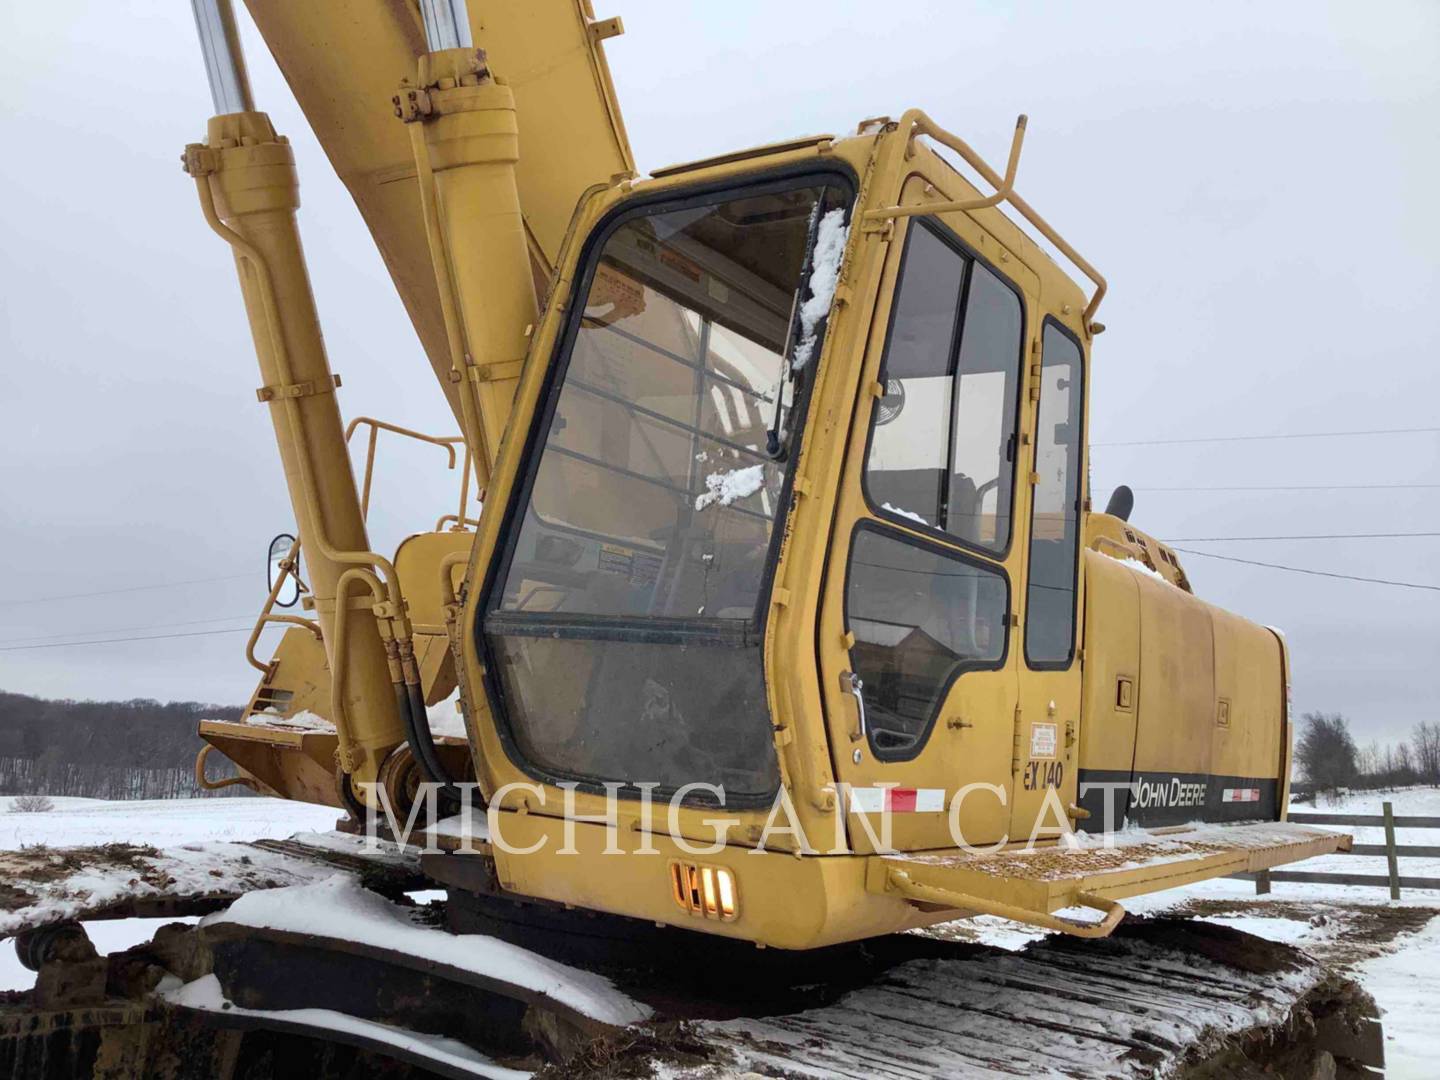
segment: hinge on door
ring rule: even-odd
[[[1013,775],[1018,773],[1020,767],[1022,742],[1021,737],[1021,728],[1022,710],[1018,702],[1014,711],[1014,726],[1011,763],[1010,770]]]

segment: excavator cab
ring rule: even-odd
[[[867,213],[973,190],[932,152],[890,191],[881,187],[884,163],[914,132],[883,122],[870,135],[785,148],[725,166],[673,170],[600,211],[576,253],[572,292],[554,318],[552,358],[530,354],[537,392],[529,430],[522,435],[523,391],[510,437],[520,453],[492,550],[482,530],[468,613],[487,715],[509,760],[530,776],[669,799],[688,787],[692,801],[769,810],[781,786],[782,733],[810,744],[808,780],[832,799],[843,783],[863,802],[888,785],[917,793],[924,806],[898,823],[902,847],[944,846],[949,825],[940,792],[1010,777],[1019,648],[1009,647],[1030,524],[1015,503],[1023,437],[1028,459],[1037,398],[1031,395],[1021,433],[1027,321],[1022,257],[1039,254],[996,212],[997,235],[931,214],[866,221]],[[1038,558],[1050,578],[1034,633],[1074,637],[1083,374],[1077,326],[1053,340],[1050,366],[1067,370],[1043,447],[1051,473],[1070,479],[1049,492]],[[1000,800],[976,798],[966,820],[978,842],[991,843],[1011,827],[1008,783]],[[1036,640],[1035,650],[1069,655],[1072,645]],[[1084,300],[1067,280],[1072,327]],[[777,622],[784,626],[767,663],[766,636]],[[1062,788],[1064,762],[1049,775]],[[818,789],[804,803],[826,805]]]
[[[1106,933],[1119,916],[1115,898],[1158,887],[1158,879],[1261,867],[1330,849],[1330,837],[1230,833],[1220,844],[1186,834],[1147,866],[1145,852],[1075,857],[1063,872],[995,854],[1065,850],[1087,831],[1106,837],[1137,819],[1166,706],[1146,696],[1148,727],[1122,698],[1158,660],[1139,651],[1140,611],[1087,630],[1086,569],[1099,557],[1103,610],[1126,611],[1108,566],[1130,583],[1139,547],[1104,551],[1105,516],[1089,513],[1085,435],[1089,353],[1104,279],[1012,190],[1025,123],[1021,118],[1004,176],[918,111],[865,124],[850,138],[817,137],[616,181],[582,200],[532,340],[493,473],[456,625],[475,770],[488,803],[496,876],[510,892],[795,948],[866,936],[979,909],[1079,934]],[[1245,639],[1247,731],[1237,740],[1198,713],[1187,717],[1188,763],[1158,754],[1181,796],[1169,821],[1277,821],[1287,758],[1283,644],[1260,629]],[[1160,625],[1179,619],[1233,631],[1191,595],[1172,553],[1158,544],[1175,576],[1140,586]],[[1224,754],[1237,774],[1275,778],[1242,819],[1180,768],[1200,770]],[[1003,202],[1094,281],[1088,296],[998,204]],[[955,150],[993,190],[976,188],[932,144]],[[1049,914],[1076,903],[1104,913],[1088,925]],[[1086,683],[1086,633],[1095,639],[1103,685]],[[1190,687],[1216,686],[1217,674],[1195,669]]]

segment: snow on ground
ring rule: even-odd
[[[463,717],[460,711],[459,689],[456,689],[447,699],[427,707],[427,718],[432,735],[438,738],[454,738],[463,740],[468,738]]]
[[[26,814],[10,810],[10,799],[0,795],[0,850],[14,851],[27,846],[73,847],[115,843],[149,844],[163,848],[209,840],[244,841],[263,838],[284,838],[306,830],[325,831],[333,828],[340,813],[334,809],[270,798],[231,798],[172,800],[115,801],[53,796],[54,810]],[[194,920],[127,919],[91,921],[85,927],[101,954],[122,951],[149,939],[157,928],[167,922]],[[0,942],[0,990],[29,989],[34,984],[34,974],[20,966],[11,942]]]
[[[216,840],[244,841],[262,838],[284,838],[300,831],[329,831],[342,814],[334,808],[263,797],[120,801],[64,797],[51,798],[56,808],[48,812],[21,813],[10,810],[10,799],[0,795],[0,851],[41,844],[59,848],[114,843],[150,844],[162,848],[195,841]]]
[[[1440,996],[1440,908],[1440,891],[1404,890],[1400,902],[1390,901],[1387,888],[1275,882],[1269,895],[1257,895],[1250,881],[1216,879],[1123,901],[1128,911],[1144,915],[1180,911],[1266,939],[1294,945],[1348,971],[1376,1000],[1384,1015],[1388,1080],[1429,1080],[1434,1074],[1440,1043],[1430,1004]],[[1440,816],[1440,788],[1410,788],[1387,792],[1356,792],[1291,806],[1295,813],[1381,814],[1384,801],[1391,801],[1395,816]],[[970,939],[1015,951],[1045,934],[999,919],[984,917],[947,925],[945,935]],[[1285,869],[1352,874],[1387,874],[1384,857],[1334,855],[1315,858]],[[1440,858],[1405,858],[1402,851],[1399,863],[1400,876],[1440,877]],[[1440,845],[1440,830],[1398,828],[1396,845]],[[1382,827],[1347,828],[1339,825],[1318,827],[1351,832],[1356,843],[1384,843]],[[1076,908],[1062,914],[1077,918],[1093,918],[1093,913]]]
[[[1395,951],[1359,965],[1355,972],[1360,983],[1373,995],[1384,1011],[1383,1023],[1386,1037],[1386,1077],[1393,1079],[1434,1077],[1436,1057],[1440,1050],[1440,1040],[1437,1036],[1432,1003],[1440,998],[1440,924],[1432,921],[1425,929],[1404,939]]]
[[[1392,904],[1384,888],[1276,883],[1268,896],[1257,896],[1250,881],[1214,880],[1124,902],[1128,909],[1142,915],[1190,907],[1203,918],[1269,939],[1293,944],[1348,967],[1383,1009],[1390,1080],[1429,1077],[1440,1046],[1428,1003],[1440,997],[1440,922],[1428,922],[1431,907],[1440,913],[1440,893],[1407,889],[1402,900]],[[164,847],[207,840],[248,840],[332,829],[338,813],[330,808],[263,798],[242,798],[119,802],[54,797],[55,809],[41,813],[11,812],[9,799],[0,795],[0,851],[40,844],[56,847],[128,842]],[[1387,798],[1401,816],[1440,816],[1440,789],[1416,788],[1387,793],[1355,793],[1313,805],[1296,804],[1294,810],[1377,815]],[[126,919],[86,925],[98,949],[105,953],[120,951],[149,938],[164,919]],[[1003,920],[986,917],[950,925],[955,935],[1014,950],[1040,935]],[[1414,924],[1391,936],[1364,939],[1353,916],[1358,912],[1382,913],[1408,908]],[[1384,874],[1384,858],[1329,856],[1306,861],[1304,870]],[[0,942],[0,989],[24,989],[33,984],[33,975],[20,967],[9,944]],[[1408,859],[1401,856],[1401,875],[1440,877],[1440,859]],[[1440,844],[1440,831],[1400,829],[1398,844]],[[1357,843],[1381,843],[1382,828],[1353,829]]]

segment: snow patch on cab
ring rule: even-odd
[[[817,330],[820,322],[829,313],[838,283],[842,258],[848,237],[844,208],[837,208],[828,212],[821,218],[817,232],[810,279],[808,285],[809,297],[800,307],[801,337],[794,354],[792,369],[801,369],[810,361],[817,342]]]
[[[694,506],[698,512],[717,502],[722,506],[729,506],[737,500],[751,496],[763,487],[765,479],[763,463],[751,467],[710,474],[705,479],[707,491],[697,496]]]

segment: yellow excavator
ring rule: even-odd
[[[184,874],[105,913],[258,912],[267,885],[312,890],[303,902],[161,938],[128,971],[153,996],[173,984],[167,1032],[203,1013],[234,1037],[205,1043],[203,1075],[238,1075],[258,1032],[316,1036],[305,1010],[431,1033],[408,1043],[332,1022],[323,1045],[453,1076],[435,1037],[483,1047],[495,1070],[542,1045],[554,1061],[644,1013],[715,1017],[715,1001],[768,993],[744,978],[795,986],[796,956],[895,956],[897,933],[982,914],[1081,938],[1114,963],[1124,898],[1336,851],[1349,838],[1286,822],[1292,724],[1284,637],[1198,599],[1174,550],[1132,525],[1127,488],[1097,513],[1087,487],[1088,374],[1106,280],[1015,188],[1027,120],[1021,116],[1002,169],[919,110],[863,120],[849,136],[816,135],[648,171],[636,169],[601,44],[623,30],[577,0],[247,0],[248,10],[378,246],[460,433],[429,435],[366,415],[344,422],[299,239],[295,154],[254,103],[228,0],[193,0],[217,116],[182,156],[207,226],[233,254],[298,532],[274,545],[272,586],[246,651],[260,682],[240,722],[202,722],[199,782],[339,807],[356,835],[310,845],[330,870],[448,890],[449,930],[583,964],[559,990],[368,935],[354,894],[258,860],[237,887],[188,888]],[[380,437],[434,443],[461,476],[455,510],[385,555],[372,550],[365,525]],[[41,999],[74,1013],[74,972],[97,962],[68,921],[37,903],[5,924],[41,973]],[[644,976],[673,1007],[682,984],[706,1006],[621,1015],[575,1003],[585,979],[611,979],[634,997],[636,952],[684,956],[685,973]],[[133,993],[125,1022],[66,1028],[120,1075],[165,1073]],[[343,999],[358,984],[413,986],[411,1013]],[[970,1075],[980,1052],[948,1043],[912,1075]],[[1071,947],[1067,994],[1078,1003],[1098,976]],[[281,623],[284,633],[270,659],[255,656],[262,630]],[[879,1032],[851,1025],[853,1059]],[[961,993],[974,968],[929,983]],[[1146,979],[1192,977],[1170,960]],[[797,1068],[771,1041],[770,1068]],[[212,779],[216,751],[239,772]],[[193,987],[218,977],[223,1003]]]

